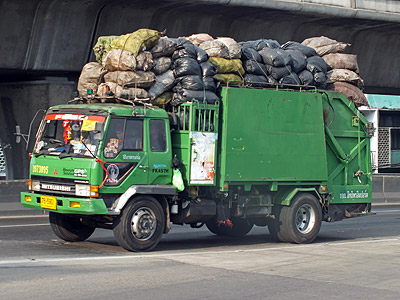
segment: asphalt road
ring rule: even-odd
[[[133,253],[125,251],[116,244],[111,231],[98,229],[88,241],[77,243],[67,243],[56,238],[52,232],[46,216],[0,216],[0,299],[198,299],[396,299],[400,299],[400,207],[379,207],[374,209],[377,215],[352,219],[330,224],[324,223],[316,242],[308,245],[296,245],[272,242],[265,227],[255,227],[245,238],[231,238],[214,236],[206,228],[192,229],[188,226],[174,226],[171,232],[163,237],[162,241],[154,251],[145,253]]]

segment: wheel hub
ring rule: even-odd
[[[146,208],[139,208],[133,215],[131,222],[131,229],[132,233],[137,239],[142,240],[147,240],[152,237],[156,230],[156,222],[157,224],[156,218],[154,214],[150,209]]]
[[[316,220],[316,216],[314,211],[310,205],[307,204],[300,206],[296,213],[296,227],[299,232],[303,234],[307,234],[308,233],[314,228]]]

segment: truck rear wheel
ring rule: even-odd
[[[95,226],[91,225],[90,222],[85,222],[85,219],[53,212],[49,212],[49,221],[52,229],[56,236],[66,241],[70,242],[74,242],[83,241],[90,237],[93,233],[95,229]]]
[[[269,224],[269,229],[271,236],[280,241],[300,244],[311,243],[317,236],[320,230],[322,218],[322,214],[321,207],[317,199],[312,194],[299,194],[292,202],[291,206],[281,206],[278,210],[279,213],[276,215],[276,219]]]
[[[160,203],[152,197],[144,196],[140,196],[129,202],[114,222],[113,232],[116,240],[120,246],[129,251],[150,251],[158,244],[161,238],[165,224],[165,217]]]
[[[230,227],[224,224],[218,223],[214,217],[213,219],[207,222],[206,223],[206,227],[213,233],[217,235],[223,236],[227,236],[238,237],[244,236],[253,228],[254,224],[248,222],[248,220],[242,219],[232,219],[232,227]]]

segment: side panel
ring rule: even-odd
[[[216,147],[219,138],[218,129],[219,103],[213,105],[194,102],[192,103],[188,102],[174,108],[170,114],[171,118],[175,118],[176,122],[172,122],[172,134],[171,132],[173,153],[181,162],[181,172],[186,185],[216,186],[215,173],[215,167],[217,159],[217,152]]]
[[[353,103],[349,101],[340,93],[328,92],[325,94],[330,98],[329,112],[327,120],[326,133],[327,146],[328,180],[328,188],[331,195],[330,203],[370,203],[372,198],[372,177],[371,170],[370,137],[368,134],[368,122],[363,116],[355,107]],[[328,101],[326,97],[323,101]]]
[[[228,182],[298,182],[319,182],[327,180],[326,152],[322,102],[322,97],[320,93],[249,89],[230,88],[223,90],[222,110],[223,114],[221,133],[221,147],[220,151],[221,161],[220,186]]]

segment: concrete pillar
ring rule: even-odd
[[[45,80],[9,83],[0,86],[0,138],[7,165],[7,179],[23,179],[28,178],[29,159],[28,153],[32,151],[32,146],[34,141],[36,128],[39,124],[40,120],[35,121],[31,135],[32,139],[27,152],[25,149],[26,145],[23,139],[17,145],[15,137],[15,126],[19,125],[22,133],[28,134],[30,124],[36,112],[41,109],[45,110],[49,107],[58,104],[66,103],[73,98],[73,94],[76,90],[76,82],[68,80],[64,78],[49,78]]]

